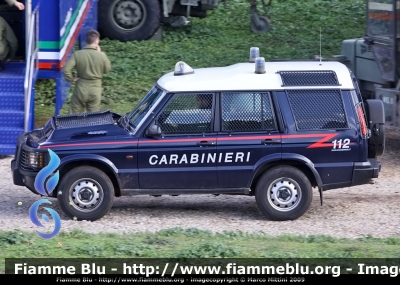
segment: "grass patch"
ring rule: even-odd
[[[167,27],[164,31],[164,38],[163,42],[149,41],[135,41],[123,43],[106,39],[101,41],[102,50],[106,52],[112,63],[112,70],[103,80],[104,89],[102,103],[102,110],[111,109],[119,113],[129,112],[143,97],[160,76],[173,70],[176,62],[182,60],[195,68],[215,66],[225,66],[240,62],[248,61],[250,47],[255,46],[260,47],[260,53],[266,60],[295,58],[293,59],[309,58],[319,54],[320,27],[322,31],[322,56],[327,57],[336,54],[340,54],[341,42],[345,39],[357,38],[364,36],[365,14],[365,0],[310,0],[300,1],[294,0],[274,1],[268,13],[271,23],[272,29],[267,33],[256,34],[251,32],[249,26],[250,21],[249,0],[231,0],[221,4],[215,9],[210,12],[208,17],[203,19],[192,18],[189,26],[178,28]],[[39,80],[36,86],[36,126],[42,126],[54,113],[55,88],[52,80]],[[67,114],[69,101],[68,100],[61,113]],[[260,5],[260,13],[263,13]]]
[[[334,238],[329,236],[317,235],[306,236],[288,235],[273,237],[261,233],[253,234],[248,234],[240,232],[226,232],[214,234],[210,232],[197,229],[189,229],[174,228],[153,233],[117,234],[91,234],[80,231],[62,232],[54,238],[49,240],[42,239],[35,234],[17,231],[0,232],[0,271],[4,271],[5,258],[158,258],[178,258],[182,259],[189,258],[400,258],[400,238],[396,237],[384,238],[378,238],[366,237],[355,239]]]

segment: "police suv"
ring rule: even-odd
[[[109,212],[115,197],[130,195],[146,195],[221,194],[254,196],[259,209],[269,220],[293,220],[303,215],[310,207],[314,188],[319,189],[321,204],[323,191],[368,183],[380,173],[381,165],[376,158],[383,154],[385,141],[383,103],[379,100],[362,101],[356,79],[344,64],[333,61],[286,61],[266,62],[259,54],[258,48],[250,48],[250,62],[223,67],[193,69],[184,62],[177,62],[175,71],[162,76],[133,111],[122,115],[109,111],[52,117],[43,128],[20,134],[11,165],[14,184],[26,187],[34,193],[39,194],[35,182],[37,176],[56,156],[60,159],[56,174],[60,179],[54,191],[47,192],[57,198],[63,211],[70,217],[75,217],[79,220],[98,220]]]

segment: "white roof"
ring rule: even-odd
[[[347,89],[354,89],[353,83],[348,68],[343,64],[339,62],[313,61],[285,61],[281,62],[265,62],[265,74],[255,74],[255,63],[240,63],[224,67],[203,68],[195,69],[193,74],[174,76],[174,72],[167,73],[158,80],[158,85],[170,92],[195,92],[210,91],[263,90],[303,89],[330,89],[334,88]],[[296,86],[292,87],[286,86],[282,87],[282,81],[280,75],[275,72],[280,71],[333,71],[336,73],[340,86]]]

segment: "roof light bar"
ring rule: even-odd
[[[174,75],[177,76],[189,74],[193,74],[194,72],[194,71],[189,65],[182,61],[178,61],[175,66]]]
[[[257,57],[255,60],[255,73],[258,74],[262,74],[266,73],[265,68],[265,61],[264,57]]]
[[[258,47],[251,47],[250,50],[250,56],[249,61],[250,63],[254,63],[256,58],[260,56],[259,49]]]

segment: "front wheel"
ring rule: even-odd
[[[278,166],[267,171],[260,179],[256,187],[256,192],[255,196],[257,205],[261,212],[271,220],[277,221],[294,220],[300,217],[307,211],[311,204],[313,195],[312,191],[312,187],[308,179],[305,174],[296,168],[289,166]]]
[[[94,221],[100,219],[109,212],[113,204],[114,198],[114,190],[112,182],[106,174],[97,168],[89,166],[81,166],[71,170],[62,178],[57,191],[57,196],[61,209],[70,217],[79,220],[85,220]]]

